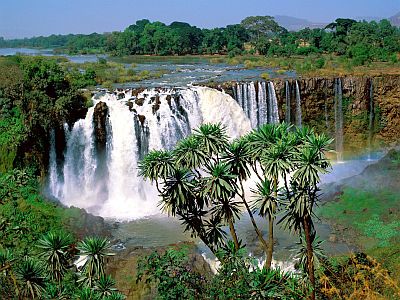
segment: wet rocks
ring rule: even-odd
[[[106,126],[108,115],[108,107],[106,103],[104,102],[98,102],[95,107],[94,109],[93,118],[95,134],[96,145],[98,149],[104,149],[106,145],[107,134],[107,130]]]

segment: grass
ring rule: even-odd
[[[335,223],[355,230],[358,234],[358,238],[357,242],[364,248],[368,248],[388,246],[392,243],[400,240],[400,225],[399,216],[400,206],[397,193],[385,190],[381,190],[372,192],[351,188],[345,188],[343,193],[337,201],[327,203],[319,209],[318,215],[326,219],[331,220]]]
[[[122,83],[140,81],[148,79],[159,78],[167,72],[165,70],[161,70],[151,71],[146,70],[138,71],[134,70],[134,65],[127,66],[121,63],[113,62],[87,62],[82,64],[78,64],[69,62],[64,64],[67,68],[75,70],[83,70],[87,71],[90,70],[95,72],[96,76],[95,80],[98,84],[108,86],[115,83]]]
[[[369,255],[375,258],[381,263],[383,267],[391,272],[394,278],[400,279],[400,209],[399,194],[397,191],[379,190],[369,191],[352,188],[345,188],[337,200],[325,204],[318,209],[317,215],[332,222],[335,225],[340,225],[344,228],[347,228],[356,233],[355,238],[352,242],[357,244]],[[345,230],[344,234],[350,234]]]
[[[387,74],[400,74],[400,62],[372,62],[363,66],[356,66],[353,61],[345,57],[341,57],[330,54],[317,54],[319,55],[280,57],[267,57],[259,55],[246,55],[230,58],[226,56],[220,56],[210,59],[210,63],[223,63],[233,65],[243,64],[245,68],[249,69],[256,68],[269,68],[278,69],[278,72],[291,71],[296,71],[297,74],[304,76],[323,77],[327,77],[349,75],[369,75],[371,76]]]

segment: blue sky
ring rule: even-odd
[[[285,15],[308,19],[315,22],[329,22],[338,17],[389,17],[400,11],[400,0],[338,0],[332,1],[318,0],[177,0],[36,0],[0,0],[0,35],[8,38],[47,35],[54,33],[79,33],[106,32],[123,29],[137,20],[145,18],[169,23],[176,20],[190,23],[199,27],[215,27],[238,23],[247,16],[254,15]]]

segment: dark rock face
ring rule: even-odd
[[[138,115],[138,118],[142,126],[143,126],[146,118],[144,115]]]
[[[136,88],[138,89],[133,89],[132,92],[132,96],[136,97],[142,92],[146,89],[144,88]]]
[[[151,98],[151,99],[154,103],[152,107],[152,111],[154,115],[159,109],[161,103],[160,98],[157,94],[157,96]]]
[[[93,119],[95,132],[95,137],[97,149],[101,151],[105,149],[106,144],[107,140],[107,127],[108,109],[107,104],[103,102],[98,102],[100,103],[97,103],[94,109]]]
[[[143,106],[144,102],[145,99],[143,98],[139,98],[135,100],[135,103],[139,106]]]

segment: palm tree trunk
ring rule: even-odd
[[[311,239],[310,224],[309,216],[305,216],[303,220],[303,224],[305,233],[307,249],[307,255],[308,273],[312,287],[313,288],[312,293],[310,296],[310,300],[315,300],[315,280],[314,271],[313,254],[312,243]]]
[[[264,267],[268,269],[271,268],[273,254],[274,246],[274,235],[273,231],[274,229],[273,224],[273,220],[272,216],[269,216],[269,220],[268,240],[268,246],[267,257],[266,262]]]
[[[240,179],[241,191],[241,197],[244,204],[247,210],[251,220],[252,224],[257,235],[259,240],[261,243],[266,254],[268,254],[268,245],[264,238],[263,239],[262,233],[259,229],[256,223],[252,212],[245,198],[245,195],[242,181]]]
[[[231,236],[232,236],[236,251],[237,250],[239,250],[239,244],[238,240],[234,226],[232,219],[229,219],[229,225]]]
[[[269,227],[268,234],[268,248],[267,259],[265,265],[266,268],[271,268],[273,254],[274,248],[274,217],[270,215],[269,218],[268,223]],[[274,196],[276,200],[277,198],[277,177],[274,177]]]

